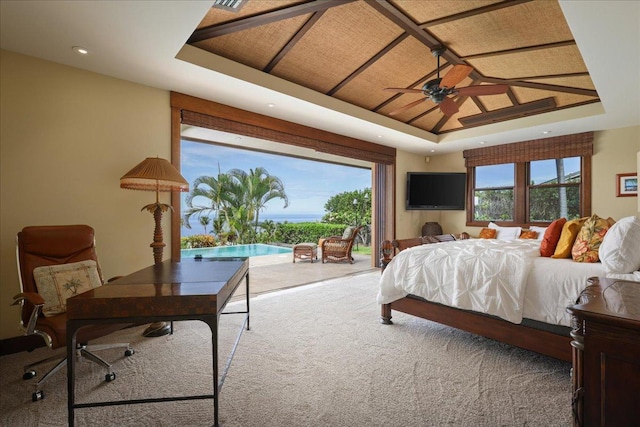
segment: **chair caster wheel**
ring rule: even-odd
[[[112,372],[105,375],[105,381],[108,382],[114,381],[116,378],[116,374]]]
[[[127,349],[124,353],[125,356],[128,357],[133,356],[131,355],[135,354],[135,350],[133,349]]]
[[[32,401],[35,402],[43,399],[44,397],[44,392],[42,391],[37,391],[32,394]]]
[[[28,371],[23,374],[23,380],[28,380],[34,378],[36,375],[36,371],[32,370]]]

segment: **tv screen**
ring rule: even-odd
[[[438,173],[416,172],[407,172],[406,210],[465,210],[466,188],[466,173]]]

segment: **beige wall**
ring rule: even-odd
[[[638,214],[638,197],[616,197],[616,174],[627,173],[638,173],[637,154],[640,150],[640,126],[636,126],[599,132],[595,133],[594,144],[593,169],[592,186],[593,190],[592,213],[605,217],[611,217],[615,219]]]
[[[0,50],[0,166],[1,171],[0,230],[1,273],[0,278],[0,339],[19,335],[17,307],[10,307],[12,296],[19,292],[15,254],[15,235],[23,227],[29,225],[70,224],[78,223],[89,224],[95,228],[101,265],[106,277],[129,273],[152,263],[153,218],[147,211],[141,212],[141,207],[154,201],[154,193],[119,189],[119,178],[147,156],[160,156],[168,159],[170,155],[170,112],[168,92]],[[169,244],[169,216],[164,214],[165,241]],[[161,197],[167,203],[170,197],[164,193]],[[165,258],[170,256],[166,249]]]
[[[637,172],[640,164],[640,126],[594,132],[594,154],[592,160],[592,213],[605,217],[619,219],[626,216],[639,215],[640,209],[640,202],[637,197],[616,197],[616,174]],[[408,153],[399,153],[398,157],[396,207],[396,238],[405,238],[418,236],[424,221],[438,221],[443,228],[443,233],[458,233],[466,231],[473,235],[478,235],[480,228],[466,226],[466,213],[461,211],[447,211],[424,213],[417,211],[408,211],[403,207],[406,188],[406,171],[456,172],[465,171],[463,153],[432,156],[426,163],[424,157],[418,158]]]

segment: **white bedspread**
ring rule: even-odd
[[[410,294],[416,295],[431,301],[455,307],[494,315],[514,323],[522,322],[527,279],[533,260],[539,256],[539,240],[523,240],[502,241],[490,239],[469,239],[460,241],[423,245],[407,249],[396,255],[385,269],[380,280],[380,289],[377,300],[381,304],[388,303]]]

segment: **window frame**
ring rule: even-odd
[[[513,221],[494,221],[497,225],[527,227],[532,225],[541,226],[547,226],[551,222],[535,221],[529,221],[529,163],[536,160],[553,159],[573,157],[580,157],[580,182],[579,186],[580,200],[580,217],[591,216],[591,160],[593,152],[593,132],[585,133],[505,145],[498,149],[491,147],[464,151],[464,155],[467,168],[467,215],[466,226],[486,227],[490,221],[478,221],[474,219],[475,205],[475,167],[509,163],[515,164],[514,205]]]

